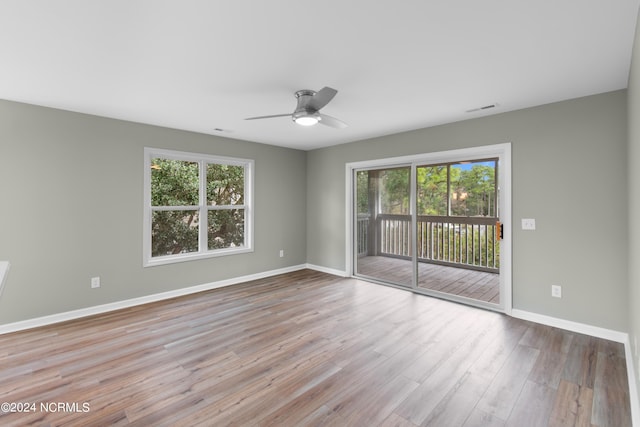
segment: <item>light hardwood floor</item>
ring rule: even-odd
[[[500,279],[499,274],[427,263],[418,262],[418,287],[423,289],[436,291],[496,304],[500,304]],[[357,259],[357,272],[362,275],[388,282],[407,286],[411,286],[412,278],[412,261],[384,256],[367,256]]]
[[[376,284],[306,270],[32,330],[0,336],[0,402],[31,403],[38,405],[32,413],[0,413],[0,425],[87,426],[125,425],[148,426],[177,425],[227,426],[423,426],[630,426],[630,410],[624,350],[622,345]],[[77,404],[77,412],[66,410],[42,411],[40,403]]]

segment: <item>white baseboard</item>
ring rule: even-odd
[[[103,313],[109,312],[121,309],[182,296],[232,285],[282,274],[309,268],[304,264],[294,266],[218,281],[151,295],[70,311],[21,321],[2,325],[0,325],[0,335],[43,326]]]
[[[305,266],[306,268],[334,275],[341,277],[348,277],[348,275],[345,271],[334,269],[307,263]]]
[[[628,339],[628,334],[621,332],[580,323],[557,318],[526,311],[516,309],[512,309],[511,316],[513,317],[566,330],[612,341],[622,343],[624,344]]]
[[[636,376],[630,342],[629,335],[626,333],[570,321],[521,310],[513,309],[511,315],[516,318],[571,331],[624,344],[625,350],[625,355],[628,379],[632,421],[632,426],[640,426],[640,403],[638,393],[637,385],[635,380]]]
[[[633,357],[629,335],[624,343],[625,347],[625,354],[629,387],[629,394],[631,407],[632,425],[635,426],[640,426],[640,398],[638,394],[637,384],[635,380],[637,374],[633,362]]]

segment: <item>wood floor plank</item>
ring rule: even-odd
[[[417,427],[416,425],[394,413],[393,413],[379,425],[381,427]]]
[[[626,391],[628,388],[626,364],[624,362],[624,357],[620,357],[615,353],[610,353],[598,352],[597,359],[597,363],[594,384],[594,388],[603,387],[612,388],[616,388],[620,390]]]
[[[420,385],[413,394],[402,403],[396,412],[405,418],[417,424],[422,424],[449,394],[451,390],[457,388],[477,358],[487,347],[487,343],[492,342],[491,329],[483,330],[476,327],[482,322],[477,322],[472,326],[464,329],[466,339],[454,340],[460,344],[452,347],[443,360],[437,362],[437,368],[421,381]]]
[[[631,416],[629,402],[628,391],[613,387],[595,387],[593,395],[593,399],[592,416],[591,420],[594,425],[601,426],[606,426],[610,427],[619,426],[631,427]]]
[[[555,399],[556,391],[546,385],[527,380],[506,423],[506,427],[543,427],[548,426]]]
[[[569,382],[588,388],[592,389],[594,388],[596,373],[596,367],[598,356],[597,341],[595,338],[578,335],[574,340],[570,348],[567,360],[562,377]]]
[[[402,401],[408,397],[417,387],[419,384],[402,376],[397,376],[383,384],[372,384],[365,389],[361,389],[361,393],[357,394],[357,398],[349,408],[344,406],[337,412],[346,421],[346,425],[376,426],[381,424],[389,417]]]
[[[489,384],[495,377],[515,348],[529,326],[526,322],[518,321],[501,317],[495,327],[495,333],[493,341],[488,345],[486,349],[474,362],[470,369],[471,373],[481,376]]]
[[[0,425],[70,426],[105,425],[148,426],[202,425],[287,426],[481,426],[526,425],[527,420],[538,425],[570,425],[627,426],[631,421],[624,348],[620,344],[518,320],[503,315],[350,278],[343,278],[309,270],[300,271],[53,325],[0,336],[0,402],[63,402],[89,404],[89,412],[60,411],[0,412]],[[480,292],[483,280],[471,272],[458,272],[451,289]],[[445,285],[446,277],[441,275],[439,285]]]
[[[570,426],[581,427],[592,427],[591,420],[593,397],[593,390],[564,380],[562,380],[559,385],[553,410],[550,416],[549,423],[549,427],[566,427]]]
[[[542,349],[529,376],[529,379],[534,382],[541,385],[548,386],[553,389],[557,389],[562,377],[567,358],[567,354],[553,351],[547,351],[546,349]]]
[[[457,427],[463,425],[471,415],[478,402],[486,391],[489,384],[485,379],[468,371],[430,413],[420,425],[437,427],[442,426]]]
[[[502,427],[505,425],[505,421],[492,414],[490,414],[476,408],[472,412],[466,421],[463,427]]]
[[[540,352],[539,350],[518,344],[496,376],[483,397],[478,404],[478,409],[494,415],[503,420],[507,420],[520,394]]]

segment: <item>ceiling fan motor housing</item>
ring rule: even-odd
[[[297,107],[292,115],[292,119],[294,122],[298,119],[304,117],[308,117],[312,116],[319,121],[320,117],[317,110],[310,107],[308,105],[312,98],[316,95],[316,91],[310,90],[300,90],[294,93],[297,99]]]

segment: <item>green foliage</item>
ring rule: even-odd
[[[152,217],[152,256],[159,256],[193,252],[198,252],[198,211],[154,211]]]
[[[421,166],[416,169],[417,177],[417,215],[440,216],[496,216],[495,161],[482,161],[466,165],[460,164]],[[369,197],[376,197],[376,186],[379,193],[379,214],[410,214],[410,167],[390,169],[358,172],[356,178],[357,209],[359,214],[370,213]],[[370,184],[370,176],[378,179]]]
[[[357,210],[359,214],[364,214],[369,213],[369,200],[376,197],[376,190],[380,191],[380,212],[386,214],[407,214],[410,212],[409,207],[409,190],[410,168],[399,168],[376,171],[358,171],[356,177],[356,186]]]
[[[209,250],[233,247],[238,247],[244,245],[244,209],[226,209],[224,210],[216,210],[208,212],[208,246]]]
[[[197,163],[184,161],[155,158],[152,162],[151,185],[151,198],[152,206],[197,206],[199,198],[199,169]]]
[[[200,191],[199,164],[195,162],[155,158],[152,160],[151,187],[151,206],[162,207],[193,207],[188,210],[157,210],[152,213],[152,257],[199,251],[199,215]],[[244,245],[244,209],[238,208],[232,210],[231,205],[244,205],[244,167],[218,164],[206,164],[206,204],[217,208],[207,212],[207,236],[208,250],[240,246]]]
[[[447,165],[437,165],[435,166],[426,166],[417,168],[417,201],[418,207],[417,211],[419,215],[434,215],[447,216]]]
[[[369,171],[358,171],[356,174],[356,198],[357,214],[367,214],[369,210]]]
[[[244,204],[244,167],[219,164],[207,164],[207,204],[211,206],[217,206],[240,205]],[[242,246],[244,242],[244,209],[224,209],[208,211],[208,250]]]
[[[451,168],[452,173],[451,186],[452,193],[451,204],[451,214],[458,216],[496,216],[495,207],[495,165],[490,166],[485,164],[473,164],[469,170],[461,170],[460,165],[453,165]],[[454,176],[454,171],[459,171],[456,178]]]
[[[404,214],[406,215],[410,213],[410,187],[409,182],[411,169],[410,168],[387,169],[380,172],[380,176],[381,186],[380,190],[381,194],[381,203],[380,212],[386,214]]]
[[[207,164],[207,204],[216,206],[225,205],[239,205],[244,204],[244,167],[219,164]]]

